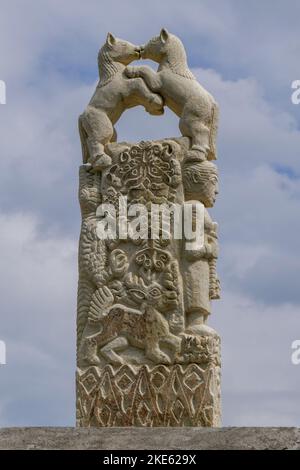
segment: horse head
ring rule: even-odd
[[[176,56],[177,60],[181,60],[186,64],[186,55],[184,47],[182,43],[178,37],[168,32],[167,29],[163,28],[158,36],[153,37],[146,45],[140,46],[141,51],[141,57],[144,59],[149,59],[159,63],[166,59],[170,56]]]
[[[125,66],[131,63],[132,61],[140,59],[140,47],[122,39],[116,38],[112,33],[108,33],[106,41],[99,53],[99,59],[104,55],[108,56],[111,61],[120,63]]]

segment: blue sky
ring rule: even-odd
[[[223,346],[223,425],[265,425],[300,426],[300,366],[291,365],[291,342],[300,338],[299,240],[300,176],[300,107],[291,103],[291,82],[299,78],[300,34],[299,29],[300,5],[297,0],[215,0],[115,1],[2,0],[0,19],[0,78],[7,84],[7,105],[0,105],[0,306],[0,339],[7,343],[7,366],[0,366],[0,426],[45,425],[74,425],[75,324],[76,318],[77,242],[81,225],[77,200],[77,177],[81,156],[76,119],[87,104],[97,80],[97,52],[109,31],[136,44],[144,43],[164,26],[181,38],[187,49],[190,65],[201,83],[214,94],[220,105],[221,117],[218,145],[220,177],[220,195],[212,214],[219,223],[221,248],[219,271],[222,283],[222,300],[214,303],[211,324],[221,333]],[[178,135],[178,119],[169,111],[162,117],[152,117],[137,108],[124,113],[118,124],[119,139],[136,141]]]

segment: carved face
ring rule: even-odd
[[[157,62],[161,62],[162,59],[165,54],[166,48],[166,44],[168,40],[170,35],[166,29],[162,29],[159,36],[153,38],[145,45],[141,47],[141,57],[144,59],[150,59]]]
[[[194,163],[186,165],[183,172],[184,178],[184,183],[186,198],[187,201],[193,199],[198,200],[203,203],[205,207],[213,207],[218,193],[219,193],[217,170],[215,166],[212,162],[205,161],[201,163]]]
[[[108,33],[106,43],[108,47],[109,51],[109,55],[113,61],[121,63],[128,66],[132,61],[140,59],[140,52],[141,48],[129,42],[115,37],[110,33]]]
[[[154,281],[150,285],[146,285],[143,279],[140,277],[132,275],[132,273],[129,273],[125,280],[128,290],[128,294],[136,303],[141,304],[146,301],[151,302],[149,303],[155,305],[161,300],[162,294],[162,289],[160,285]]]
[[[205,183],[203,184],[202,189],[202,200],[203,204],[207,207],[213,207],[216,200],[216,197],[219,192],[218,177],[215,175],[211,175]]]

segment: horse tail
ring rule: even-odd
[[[88,135],[83,124],[84,119],[84,115],[82,113],[79,117],[78,122],[79,133],[81,144],[82,152],[82,156],[83,162],[84,164],[88,162],[89,160],[89,152],[87,142]]]
[[[216,102],[213,102],[212,106],[211,115],[210,133],[209,136],[209,143],[208,160],[216,160],[217,158],[217,154],[216,141],[218,128],[219,116],[219,108]]]

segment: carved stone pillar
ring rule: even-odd
[[[82,216],[82,223],[79,247],[79,270],[77,336],[77,422],[79,426],[220,426],[220,338],[216,332],[206,324],[210,311],[211,300],[219,298],[219,282],[216,272],[216,260],[218,255],[217,224],[212,221],[206,209],[214,204],[218,182],[217,167],[210,161],[215,153],[214,139],[216,131],[214,116],[216,105],[208,93],[200,87],[197,98],[202,107],[194,99],[195,112],[210,111],[210,119],[199,115],[200,128],[193,137],[189,132],[182,137],[133,144],[112,142],[112,136],[103,140],[104,119],[113,120],[109,113],[105,114],[99,103],[107,99],[101,95],[110,82],[100,80],[97,105],[92,101],[80,119],[80,134],[82,142],[84,164],[80,168],[79,198]],[[186,206],[198,204],[203,208],[201,221],[202,243],[193,246],[188,242],[184,224]],[[152,89],[141,71],[149,96],[144,97],[150,108],[165,99],[163,90]],[[136,80],[139,72],[127,66],[114,86],[124,87]],[[186,87],[194,87],[197,96],[197,81],[186,73],[184,80]],[[110,51],[117,46],[119,40],[110,35],[104,48]],[[169,225],[164,225],[156,207],[164,208],[169,216]],[[174,36],[161,32],[160,41],[173,41]],[[180,116],[187,124],[189,120],[188,107]],[[138,50],[138,46],[128,45],[129,50]],[[191,211],[191,228],[196,215]],[[180,230],[175,237],[175,227]],[[176,214],[174,208],[181,209]],[[211,109],[206,109],[211,102]]]

